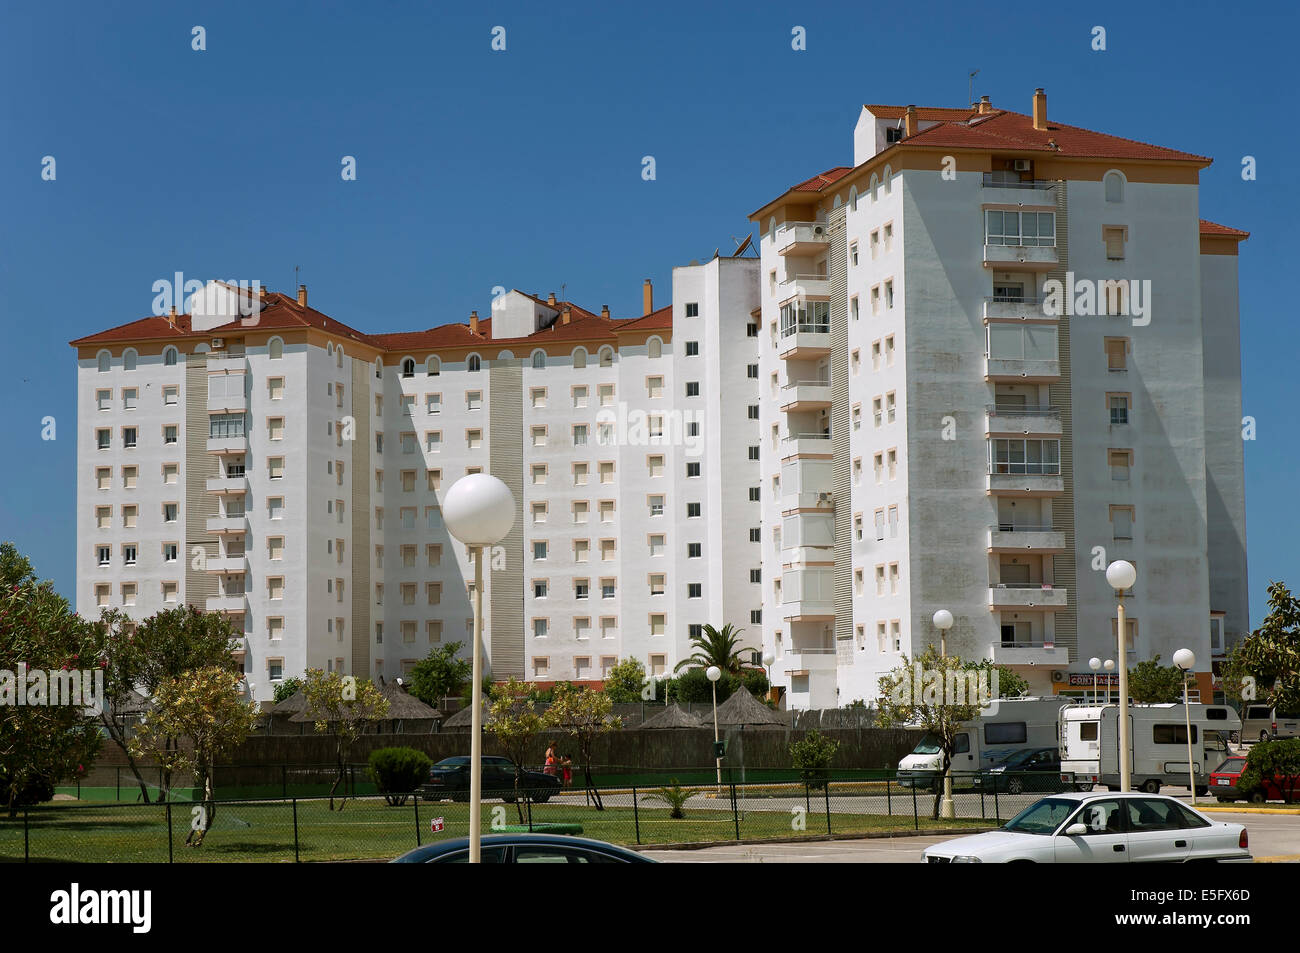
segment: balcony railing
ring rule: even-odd
[[[989,526],[990,530],[1002,533],[1035,533],[1052,532],[1054,528],[1050,525],[1039,525],[1004,523],[1000,522]]]
[[[982,180],[983,187],[990,188],[1005,188],[1046,190],[1055,188],[1056,182],[1049,180],[996,180],[993,173],[983,173]]]
[[[986,409],[990,416],[1024,417],[1041,417],[1060,418],[1060,408],[1048,405],[1027,406],[989,404]]]
[[[994,464],[994,468],[990,471],[990,475],[1044,475],[1053,476],[1060,475],[1060,462],[1044,462],[1040,463],[1028,462],[1000,462]]]
[[[815,254],[828,244],[828,235],[825,223],[811,222],[787,222],[777,227],[775,235],[775,244],[779,255]]]
[[[779,286],[780,298],[784,300],[801,296],[816,296],[823,297],[829,295],[829,279],[827,275],[821,274],[795,274],[782,281]]]
[[[829,318],[818,321],[804,321],[788,324],[783,324],[780,330],[783,338],[798,334],[830,334]]]

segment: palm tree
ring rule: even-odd
[[[707,668],[715,665],[725,672],[738,674],[747,664],[751,650],[740,646],[740,635],[743,630],[736,629],[732,624],[727,624],[720,630],[706,623],[700,635],[692,636],[690,640],[694,653],[675,666],[675,672],[687,667]]]

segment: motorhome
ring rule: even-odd
[[[957,787],[967,786],[971,780],[960,775],[972,775],[987,768],[999,757],[1018,749],[1058,745],[1059,710],[1070,701],[1063,697],[1051,696],[993,700],[981,710],[979,718],[962,728],[956,737],[951,767]],[[927,733],[912,751],[899,762],[897,777],[905,786],[932,787],[937,785],[942,771],[942,751],[936,739]]]
[[[1241,719],[1230,706],[1193,703],[1188,711],[1179,703],[1128,706],[1131,787],[1156,794],[1162,786],[1186,786],[1189,782],[1187,720],[1190,715],[1192,751],[1192,770],[1195,774],[1197,793],[1205,793],[1209,774],[1228,753],[1227,741],[1230,734],[1241,729]],[[1062,780],[1084,785],[1099,784],[1115,790],[1121,783],[1118,755],[1118,705],[1076,705],[1061,709],[1059,730]]]

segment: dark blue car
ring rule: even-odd
[[[652,859],[629,849],[591,839],[562,835],[518,833],[481,836],[481,863],[551,863],[574,864],[599,863],[658,863]],[[418,847],[395,859],[391,863],[469,863],[469,838],[455,838]]]

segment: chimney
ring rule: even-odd
[[[907,105],[904,120],[904,137],[909,138],[917,133],[917,111],[915,105]]]
[[[643,286],[643,314],[648,316],[653,310],[653,293],[652,284],[650,279],[645,279]]]
[[[567,305],[563,310],[561,316],[561,323],[567,325],[571,319],[571,310]]]
[[[610,320],[610,310],[608,304],[603,304],[601,311],[601,316],[603,319]]]
[[[170,327],[175,328],[176,324],[177,310],[174,304],[172,305],[167,316],[167,320]]]
[[[982,96],[978,104],[978,113],[982,115],[991,113],[993,110],[989,96]]]
[[[1046,131],[1048,127],[1047,124],[1047,98],[1043,88],[1036,88],[1033,98],[1033,129],[1041,131]]]
[[[478,316],[476,310],[472,310],[469,320],[469,329],[472,334],[478,334]]]
[[[297,297],[298,305],[303,308],[307,307],[307,303],[308,299],[307,294],[307,288],[305,284],[300,284],[298,288]]]
[[[547,299],[547,304],[553,307],[556,303],[556,296],[554,292],[549,292]]]

